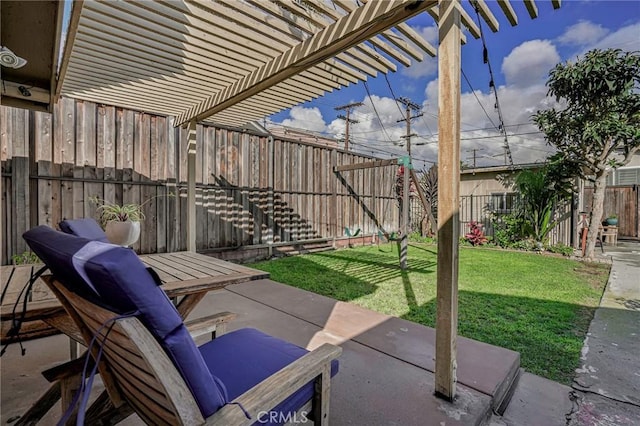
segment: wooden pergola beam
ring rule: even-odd
[[[226,108],[252,96],[298,73],[365,41],[375,35],[435,5],[435,0],[424,1],[406,0],[392,0],[381,2],[371,2],[340,19],[288,51],[276,57],[261,67],[215,95],[183,112],[177,117],[176,125],[182,125],[193,119],[201,120]]]
[[[52,104],[58,100],[62,86],[60,82],[64,81],[69,63],[70,58],[80,20],[81,12],[83,8],[84,0],[80,0],[72,2],[72,8],[64,46],[63,56],[60,62],[60,69],[58,74],[57,83],[54,91]]]

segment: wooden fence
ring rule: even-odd
[[[2,164],[2,264],[9,264],[13,255],[23,253],[27,248],[21,236],[23,232],[37,225],[55,226],[65,218],[95,217],[96,205],[90,202],[91,196],[117,203],[145,203],[140,241],[133,247],[140,253],[168,252],[186,249],[187,130],[173,127],[173,118],[69,99],[61,99],[52,114],[0,107],[0,144]],[[197,249],[229,248],[345,236],[345,228],[360,229],[363,234],[374,234],[379,227],[396,230],[398,225],[398,208],[393,193],[396,168],[391,166],[374,169],[334,173],[333,166],[369,161],[369,157],[353,154],[322,146],[226,129],[198,125],[197,166]]]
[[[618,215],[618,237],[636,239],[640,239],[640,191],[638,185],[625,185],[623,186],[608,186],[605,191],[604,208],[603,212],[605,217],[612,214]],[[584,205],[588,212],[590,212],[593,196],[593,187],[584,187]]]

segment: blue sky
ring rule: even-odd
[[[531,20],[521,0],[513,0],[512,4],[520,22],[515,28],[509,24],[495,1],[486,1],[501,25],[499,32],[494,33],[482,22],[490,60],[498,90],[498,96],[514,163],[543,161],[550,149],[530,121],[530,116],[537,110],[551,106],[554,102],[546,97],[545,81],[549,71],[557,62],[572,59],[593,48],[615,47],[631,51],[640,51],[640,1],[563,1],[560,9],[553,10],[550,0],[538,0],[539,18]],[[398,72],[367,80],[371,98],[367,95],[364,84],[353,85],[270,117],[273,122],[339,137],[344,130],[344,121],[336,119],[334,107],[352,102],[362,102],[366,105],[354,109],[354,116],[361,122],[350,127],[354,150],[383,157],[402,155],[404,149],[400,137],[404,132],[404,123],[395,123],[402,116],[392,96],[406,97],[423,106],[424,116],[413,120],[413,130],[420,136],[413,139],[414,160],[419,168],[433,164],[437,158],[437,58],[426,57],[425,61],[406,68],[398,64]],[[467,34],[467,44],[462,47],[462,68],[476,94],[462,78],[462,124],[461,158],[471,165],[475,148],[477,166],[504,165],[504,139],[495,128],[499,123],[494,96],[489,90],[489,71],[482,59],[482,42]],[[437,46],[437,30],[431,17],[425,13],[407,22]],[[376,117],[372,102],[380,118]]]

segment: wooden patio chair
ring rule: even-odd
[[[109,419],[119,419],[125,416],[112,415],[114,410],[124,413],[133,409],[147,424],[218,424],[225,425],[263,423],[278,424],[309,418],[319,424],[328,424],[330,377],[337,373],[337,360],[342,348],[326,344],[311,352],[251,328],[236,330],[197,347],[176,310],[133,251],[55,231],[46,227],[38,227],[24,234],[25,239],[32,249],[50,268],[55,278],[47,280],[48,284],[80,331],[83,339],[90,349],[109,395],[106,405],[87,411],[87,421],[100,418],[101,411],[110,410]],[[76,254],[84,250],[95,254],[79,267]],[[102,350],[91,344],[95,337],[100,342]]]
[[[331,362],[341,354],[341,348],[327,344],[305,355],[251,388],[206,419],[202,415],[188,387],[176,368],[147,328],[135,317],[122,318],[115,321],[112,328],[101,326],[119,315],[92,303],[68,290],[58,281],[48,278],[47,283],[77,323],[82,324],[85,335],[98,336],[105,339],[101,361],[111,374],[115,385],[116,400],[123,399],[146,423],[155,425],[170,424],[192,425],[203,424],[237,425],[254,423],[258,420],[268,419],[270,411],[307,383],[315,381],[313,398],[302,405],[299,410],[315,420],[317,424],[328,424],[329,397]],[[296,416],[285,412],[278,420],[289,420]],[[251,414],[251,419],[247,418],[245,411]]]

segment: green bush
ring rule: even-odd
[[[495,216],[492,221],[494,232],[493,242],[497,245],[504,248],[516,248],[513,245],[521,241],[527,237],[524,233],[525,220],[521,218],[511,214]]]
[[[418,232],[413,232],[409,234],[409,238],[408,238],[410,242],[422,243],[433,244],[436,242],[436,239],[432,237],[427,236],[423,236]]]
[[[571,247],[561,243],[558,244],[550,246],[547,247],[546,250],[552,253],[560,254],[564,256],[572,256],[574,253],[574,249]]]
[[[41,262],[37,255],[30,251],[26,251],[21,254],[16,254],[12,256],[12,260],[14,265],[23,265],[28,264],[41,263]]]

